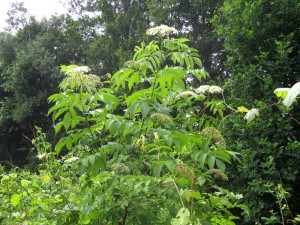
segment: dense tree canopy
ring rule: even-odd
[[[47,117],[47,113],[49,106],[47,100],[50,94],[57,90],[57,86],[62,77],[60,74],[60,65],[74,63],[82,63],[86,62],[86,55],[85,50],[89,42],[84,36],[86,29],[68,16],[62,16],[38,22],[33,18],[30,23],[26,24],[14,34],[6,32],[1,34],[0,41],[0,58],[1,84],[1,114],[0,119],[1,135],[1,146],[0,150],[4,155],[2,160],[9,159],[9,163],[24,163],[26,159],[26,155],[31,147],[30,139],[32,138],[34,125],[45,126],[50,129],[49,119]],[[20,153],[25,150],[25,154]]]
[[[1,183],[0,190],[0,222],[11,224],[28,221],[43,224],[141,224],[145,221],[154,224],[294,224],[300,221],[299,200],[300,170],[299,166],[300,142],[300,106],[296,100],[300,92],[300,5],[298,0],[144,0],[64,0],[70,9],[67,14],[38,21],[28,13],[23,3],[14,3],[8,12],[7,27],[0,35],[0,156]],[[16,166],[32,170],[19,172],[14,169],[6,173],[2,164],[8,170]],[[289,105],[283,99],[290,97]]]
[[[230,102],[236,106],[243,105],[247,107],[254,107],[261,108],[260,120],[244,128],[243,122],[235,120],[228,124],[226,131],[233,148],[238,149],[243,155],[243,163],[237,175],[236,181],[248,184],[240,187],[244,191],[246,199],[252,206],[254,216],[266,216],[276,203],[274,202],[275,198],[269,193],[267,184],[275,185],[282,182],[284,186],[290,191],[292,197],[289,205],[293,211],[298,211],[299,194],[297,190],[300,182],[298,161],[299,149],[299,106],[293,109],[291,118],[281,107],[266,107],[275,103],[277,99],[273,92],[274,87],[290,87],[300,80],[299,54],[300,50],[299,46],[300,30],[298,25],[300,21],[300,9],[298,0],[250,1],[231,0],[225,2],[221,10],[221,16],[216,15],[214,22],[216,30],[224,42],[224,49],[227,53],[226,70],[231,75],[226,85],[229,91],[231,98]],[[253,224],[257,218],[253,218],[249,224]]]

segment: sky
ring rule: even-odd
[[[24,2],[24,7],[28,9],[29,14],[34,15],[38,20],[44,17],[48,18],[57,13],[57,14],[61,14],[67,11],[63,6],[63,4],[59,2],[61,0],[18,0],[20,2]],[[2,31],[6,23],[5,21],[7,18],[6,12],[10,9],[10,4],[17,1],[17,0],[0,0],[0,30]]]

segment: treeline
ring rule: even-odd
[[[58,92],[57,87],[64,77],[60,72],[60,65],[86,65],[105,82],[115,72],[132,58],[135,46],[152,39],[145,34],[148,28],[163,24],[176,28],[179,32],[178,37],[186,37],[190,40],[189,45],[199,51],[203,66],[210,76],[210,85],[217,84],[224,87],[227,103],[236,108],[241,106],[260,109],[260,117],[247,125],[243,117],[230,117],[220,124],[220,132],[225,136],[227,149],[238,152],[240,161],[227,170],[229,181],[221,184],[227,188],[244,194],[243,202],[250,207],[250,219],[242,224],[253,224],[265,216],[265,224],[272,222],[271,213],[275,224],[282,209],[286,216],[286,222],[300,212],[298,207],[300,178],[299,156],[300,152],[300,113],[297,103],[290,112],[278,105],[270,106],[278,101],[273,92],[276,87],[289,87],[300,80],[300,5],[298,0],[235,0],[220,1],[202,0],[173,0],[165,1],[151,0],[139,1],[105,0],[91,1],[69,0],[70,13],[38,21],[28,13],[22,4],[16,3],[10,11],[6,31],[0,34],[0,163],[8,168],[20,166],[32,169],[36,166],[36,158],[31,141],[35,136],[35,126],[41,127],[47,134],[50,142],[55,145],[57,141],[54,133],[52,120],[47,114],[50,107],[47,99],[52,94]],[[277,187],[278,183],[287,191],[285,209],[279,208],[276,196],[270,187]],[[206,84],[198,81],[194,85]]]

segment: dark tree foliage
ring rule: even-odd
[[[279,208],[275,196],[271,195],[267,186],[271,183],[275,186],[282,183],[284,188],[290,193],[288,200],[291,213],[287,210],[287,219],[299,212],[298,203],[300,199],[298,192],[300,181],[299,158],[299,123],[294,121],[280,106],[267,107],[278,101],[272,91],[278,87],[290,87],[300,79],[299,55],[300,49],[300,31],[299,27],[300,17],[300,11],[299,0],[261,0],[257,1],[231,0],[225,1],[220,18],[216,15],[214,23],[220,38],[224,39],[224,47],[228,55],[226,65],[230,78],[227,83],[228,94],[231,98],[231,103],[237,107],[243,105],[249,108],[254,107],[260,109],[260,119],[245,126],[242,120],[233,120],[227,123],[225,130],[231,148],[236,149],[242,153],[242,162],[238,169],[238,174],[233,171],[233,178],[236,182],[234,186],[245,193],[245,200],[251,207],[252,212],[249,224],[253,224],[263,217],[270,217],[270,209],[279,212]],[[295,107],[290,114],[299,121],[299,107]]]
[[[95,28],[97,30],[98,34],[93,40],[90,46],[86,50],[88,56],[87,63],[89,65],[93,68],[98,69],[102,75],[115,72],[120,67],[133,56],[133,50],[136,45],[145,39],[145,33],[149,26],[149,19],[146,1],[130,0],[132,1],[109,0],[111,1],[103,0],[96,1],[92,0],[82,1],[70,0],[69,4],[72,8],[77,9],[77,13],[82,23]],[[87,16],[87,14],[92,14],[95,16],[91,17]]]
[[[84,35],[88,33],[81,23],[78,25],[70,16],[62,16],[38,22],[32,18],[31,22],[25,23],[19,28],[15,34],[4,32],[0,34],[0,63],[1,85],[0,90],[1,94],[0,99],[0,151],[2,156],[0,161],[11,165],[15,164],[20,165],[25,163],[29,152],[32,147],[30,141],[33,137],[35,126],[43,127],[47,130],[52,130],[49,126],[50,120],[47,116],[47,112],[49,107],[47,99],[53,92],[57,90],[57,86],[62,78],[60,74],[60,65],[75,63],[79,64],[86,62],[85,51],[90,39]],[[14,23],[7,27],[14,27],[18,25]]]
[[[24,5],[24,2],[20,2],[16,1],[11,4],[11,8],[8,10],[7,14],[8,18],[6,20],[8,26],[5,27],[5,31],[6,30],[10,32],[16,32],[17,30],[22,28],[30,23],[35,21],[35,18],[31,16],[27,10]]]

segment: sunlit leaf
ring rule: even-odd
[[[190,213],[188,209],[186,208],[181,208],[178,212],[175,219],[172,219],[171,224],[172,225],[186,225],[190,223]]]
[[[42,180],[44,184],[48,184],[50,182],[51,178],[52,177],[48,174],[50,173],[44,173],[42,179]]]
[[[279,98],[281,99],[285,99],[287,94],[288,94],[288,93],[290,89],[291,88],[278,88],[274,90],[274,94]]]
[[[248,112],[249,111],[246,107],[242,106],[241,106],[237,108],[238,112]]]
[[[68,129],[69,128],[71,123],[71,119],[70,112],[67,112],[64,117],[62,123],[63,121],[63,126],[64,126],[67,131]]]
[[[13,206],[17,206],[20,202],[22,195],[20,194],[13,194],[11,198],[11,202]]]

